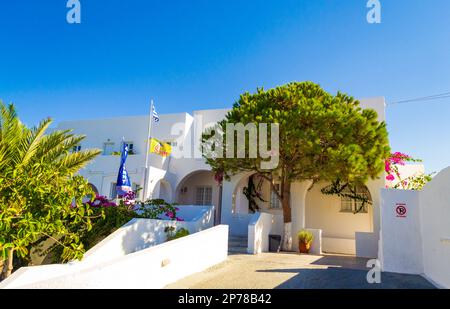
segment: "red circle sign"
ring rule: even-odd
[[[398,215],[402,217],[406,216],[407,210],[406,205],[402,204],[397,204],[396,211],[397,215]]]

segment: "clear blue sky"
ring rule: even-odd
[[[159,114],[200,109],[230,107],[242,92],[255,90],[257,86],[271,87],[291,81],[312,80],[333,93],[340,90],[356,97],[385,96],[388,102],[446,92],[450,92],[450,0],[382,0],[382,24],[376,25],[366,23],[366,0],[213,0],[82,0],[82,25],[66,24],[66,0],[0,1],[0,97],[4,102],[15,102],[21,116],[28,125],[50,115],[57,121],[72,119],[97,118],[147,113],[149,99],[154,97]],[[423,159],[429,171],[436,171],[450,165],[450,99],[431,102],[395,105],[387,109],[388,123],[393,150],[402,151]]]

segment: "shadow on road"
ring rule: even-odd
[[[383,272],[381,275],[381,283],[369,284],[366,279],[367,271],[355,269],[346,269],[334,267],[330,267],[327,269],[309,269],[305,268],[291,269],[282,269],[260,270],[256,272],[279,273],[296,273],[296,275],[290,279],[275,287],[277,289],[434,289],[435,287],[425,279],[418,275],[409,275]]]

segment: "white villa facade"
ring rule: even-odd
[[[198,140],[203,129],[223,119],[228,109],[195,111],[192,115],[185,113],[160,115],[160,121],[152,125],[152,136],[166,142],[170,142],[175,150],[173,154],[166,158],[153,154],[148,154],[149,160],[148,178],[145,198],[161,198],[171,202],[188,205],[214,205],[216,210],[216,223],[228,224],[231,235],[247,235],[248,226],[253,214],[249,211],[248,202],[242,191],[248,184],[249,174],[236,175],[219,187],[210,168],[201,157]],[[379,179],[369,181],[364,189],[374,203],[364,211],[354,215],[355,202],[341,199],[340,197],[323,195],[319,190],[326,184],[317,184],[309,191],[310,183],[292,183],[292,230],[294,249],[298,246],[295,236],[301,228],[322,229],[322,251],[332,253],[355,254],[362,257],[377,257],[380,226],[380,189],[385,188],[385,180],[382,174]],[[126,166],[135,188],[144,186],[146,145],[149,116],[135,116],[110,119],[68,121],[59,123],[57,129],[73,129],[75,134],[83,134],[87,137],[76,150],[90,148],[100,148],[104,153],[80,172],[93,186],[98,193],[110,197],[115,197],[115,187],[120,157],[112,153],[120,151],[122,140],[128,143],[133,154],[129,155]],[[268,184],[255,178],[254,182],[262,193],[264,202],[259,202],[260,211],[273,214],[271,234],[283,235],[282,211],[279,202],[271,195]],[[377,111],[380,121],[385,121],[385,102],[383,97],[360,100],[362,108],[371,108]]]

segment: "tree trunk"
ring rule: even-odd
[[[291,186],[290,182],[284,182],[282,190],[282,207],[283,211],[284,229],[282,248],[283,251],[292,251],[292,218],[290,201],[291,191]]]
[[[2,279],[2,275],[4,270],[4,268],[6,264],[5,265],[5,260],[0,260],[0,280]]]
[[[2,279],[6,279],[7,278],[12,274],[13,266],[13,255],[14,251],[13,249],[9,249],[8,252],[8,256],[6,261],[4,261],[2,276]]]

